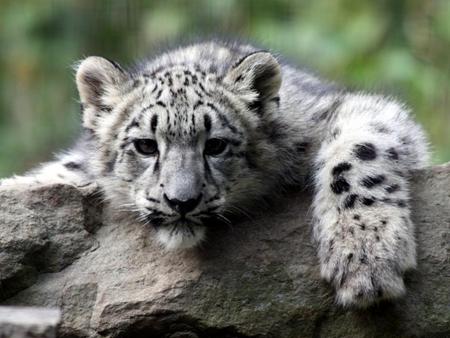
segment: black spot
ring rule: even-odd
[[[307,142],[303,142],[295,144],[295,148],[298,153],[305,153],[307,150],[310,144]]]
[[[278,107],[280,104],[280,98],[279,96],[275,96],[277,97],[273,97],[273,98],[269,100],[272,102],[274,102]]]
[[[117,159],[118,154],[115,152],[112,157],[107,163],[106,161],[106,169],[105,167],[106,172],[110,173],[114,170]]]
[[[388,198],[383,198],[381,201],[385,203],[390,204],[392,203],[392,199]]]
[[[356,200],[358,196],[359,195],[353,194],[349,194],[345,199],[344,204],[344,208],[347,209],[353,208]]]
[[[406,137],[403,137],[399,140],[403,143],[401,144],[408,145],[412,143],[412,141],[409,137],[405,136]]]
[[[385,176],[383,175],[379,175],[375,176],[368,176],[364,178],[361,182],[361,184],[367,188],[373,188],[373,187],[382,183],[385,181]]]
[[[193,109],[194,110],[195,110],[201,105],[203,105],[203,101],[201,100],[199,100],[194,104]]]
[[[329,251],[332,252],[334,244],[334,240],[332,238],[329,242]]]
[[[202,91],[203,92],[206,94],[207,94],[205,89],[202,83],[200,81],[199,84],[198,84],[200,88]]]
[[[132,86],[134,87],[132,88],[137,88],[141,83],[139,79],[135,79],[133,82]]]
[[[353,253],[349,253],[347,256],[348,261],[352,260],[353,256]]]
[[[153,133],[155,133],[158,122],[158,117],[156,114],[152,116],[151,121],[151,129]]]
[[[374,198],[368,198],[365,197],[362,199],[362,203],[367,206],[370,206],[374,204],[375,200]]]
[[[153,170],[154,173],[158,173],[159,171],[159,158],[157,158],[154,165]]]
[[[151,202],[156,203],[160,203],[160,201],[151,197],[148,197],[147,195],[146,199]]]
[[[332,174],[333,176],[337,176],[346,171],[350,170],[352,167],[352,165],[350,163],[346,162],[341,162],[332,169]]]
[[[393,193],[399,190],[400,188],[401,187],[397,184],[393,184],[393,185],[388,186],[385,188],[386,192],[391,193]]]
[[[211,119],[209,115],[207,114],[205,114],[204,117],[204,123],[205,129],[208,133],[211,129]]]
[[[133,119],[131,123],[126,127],[125,132],[128,132],[131,128],[135,127],[139,127],[139,122],[135,119]]]
[[[397,200],[397,205],[402,208],[403,208],[407,207],[407,203],[405,201],[399,200],[398,202]]]
[[[108,113],[112,111],[112,107],[105,105],[101,105],[100,104],[99,109],[104,112],[108,112]]]
[[[380,123],[375,123],[377,124],[373,124],[373,128],[374,127],[376,132],[386,134],[390,133],[389,129],[384,125]]]
[[[380,238],[377,234],[376,239],[376,241],[380,241]]]
[[[164,102],[158,101],[157,100],[156,105],[158,105],[165,108],[166,106],[166,104],[162,103]]]
[[[366,229],[366,225],[364,223],[360,223],[362,224],[359,224],[360,229],[364,231]]]
[[[330,112],[329,110],[326,110],[322,111],[318,113],[317,114],[317,115],[313,117],[314,121],[319,122],[324,120],[328,118]]]
[[[382,225],[386,225],[387,223],[387,221],[386,220],[382,220],[381,223]]]
[[[354,150],[357,157],[362,160],[367,161],[374,160],[377,156],[376,150],[375,146],[371,143],[365,143],[361,144],[356,145]]]
[[[256,112],[257,115],[262,116],[263,114],[263,102],[260,100],[256,100],[251,102],[248,104],[248,108],[251,112],[252,111]]]
[[[348,182],[343,177],[339,177],[333,182],[332,182],[330,186],[332,191],[336,194],[340,194],[344,192],[346,192],[350,190],[350,186]]]
[[[71,161],[72,162],[68,162],[63,164],[67,169],[72,170],[82,170],[82,167],[80,163],[78,163]]]
[[[368,264],[368,259],[366,254],[364,252],[361,256],[360,261],[362,264]]]
[[[389,159],[394,160],[398,160],[399,156],[397,150],[393,148],[389,148],[387,151],[387,155]]]
[[[342,131],[338,128],[335,128],[332,132],[332,137],[333,139],[337,139],[341,132]]]
[[[354,221],[355,220],[360,220],[360,215],[356,214],[353,216]]]
[[[227,127],[231,131],[234,133],[239,133],[236,127],[230,123],[226,116],[220,113],[217,113],[217,115],[219,119],[220,120],[223,127]],[[208,105],[209,107],[209,104]]]

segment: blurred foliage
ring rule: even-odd
[[[71,65],[77,60],[89,55],[102,55],[126,64],[155,50],[158,46],[196,36],[203,37],[213,34],[228,37],[239,37],[273,49],[295,62],[316,70],[326,77],[351,87],[396,95],[413,107],[417,119],[425,126],[433,146],[435,164],[450,160],[450,79],[450,0],[373,1],[350,0],[280,1],[205,0],[189,1],[62,0],[18,1],[0,0],[0,177],[22,171],[36,163],[50,158],[50,153],[68,145],[76,135],[79,125],[78,103]]]

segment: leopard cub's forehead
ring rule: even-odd
[[[185,65],[176,65],[151,72],[144,72],[135,79],[134,86],[139,98],[136,103],[132,117],[126,130],[138,129],[153,133],[160,132],[170,139],[190,138],[195,137],[201,132],[222,133],[236,132],[238,128],[232,109],[227,100],[221,93],[222,89],[216,76],[203,70],[199,66]],[[214,126],[226,126],[219,130]]]

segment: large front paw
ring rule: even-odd
[[[412,238],[408,236],[409,231],[405,231],[410,225],[409,219],[402,217],[375,217],[371,214],[364,217],[357,215],[342,217],[338,225],[338,231],[321,245],[321,274],[328,281],[332,283],[336,290],[336,302],[343,306],[349,306],[366,307],[381,300],[398,298],[405,294],[405,287],[402,275],[404,271],[415,266],[415,246]]]
[[[402,275],[396,271],[391,265],[383,263],[372,265],[368,263],[363,263],[355,264],[354,271],[347,271],[346,275],[336,288],[336,299],[337,303],[343,306],[349,306],[366,307],[382,300],[399,298],[405,294],[405,288]]]
[[[389,261],[377,256],[361,252],[358,253],[345,250],[335,254],[327,263],[322,264],[322,276],[327,280],[333,284],[336,290],[336,300],[339,305],[348,306],[366,307],[374,303],[384,299],[394,299],[402,296],[405,292],[405,288],[402,276],[395,262]]]

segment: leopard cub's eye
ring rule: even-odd
[[[225,140],[217,138],[212,138],[208,140],[207,140],[205,145],[204,154],[210,156],[215,156],[219,155],[224,152],[227,146],[227,142]]]
[[[137,151],[138,152],[143,155],[148,156],[154,155],[158,152],[158,148],[157,143],[155,140],[151,139],[137,139],[133,141],[134,146]]]

